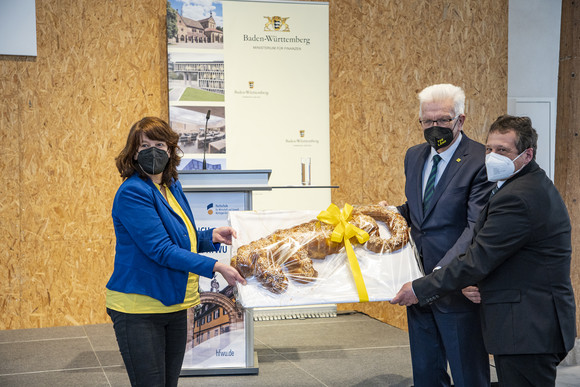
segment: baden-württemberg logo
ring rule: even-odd
[[[263,16],[268,20],[266,24],[265,23],[264,31],[273,31],[290,32],[290,28],[288,24],[286,22],[289,18],[290,17],[285,17],[275,16],[271,17],[267,16]]]
[[[242,38],[244,42],[254,42],[253,49],[266,50],[285,50],[298,51],[302,50],[302,47],[311,45],[310,38],[296,35],[293,36],[285,33],[291,31],[290,27],[286,21],[291,17],[271,16],[263,16],[267,21],[263,28],[265,33],[262,36],[255,33],[243,34]]]

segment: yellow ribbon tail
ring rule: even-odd
[[[353,249],[352,245],[348,239],[345,239],[345,247],[351,270],[355,283],[359,297],[359,302],[369,302],[369,298],[368,294],[362,273]]]

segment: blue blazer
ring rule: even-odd
[[[422,258],[424,272],[429,275],[436,266],[445,266],[455,257],[465,252],[472,240],[474,226],[484,206],[487,202],[494,184],[488,182],[485,167],[485,146],[470,139],[463,133],[462,139],[435,188],[429,207],[424,214],[423,210],[422,199],[422,171],[432,148],[426,143],[414,146],[407,151],[404,162],[406,179],[405,192],[408,202],[397,208],[406,219],[411,228],[411,235]],[[478,305],[471,302],[458,291],[434,304],[443,312],[474,310]]]
[[[142,294],[156,299],[168,306],[184,302],[189,273],[194,273],[211,279],[216,260],[191,252],[191,244],[185,223],[172,209],[151,180],[145,181],[135,174],[123,182],[116,194],[113,205],[112,215],[116,237],[116,252],[113,273],[107,285],[108,289],[120,292]],[[217,251],[219,245],[212,242],[213,229],[197,232],[197,252]],[[192,213],[179,181],[175,181],[169,188],[191,222],[195,230],[195,225]]]

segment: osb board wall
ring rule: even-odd
[[[343,0],[330,3],[330,86],[331,168],[332,184],[341,186],[332,195],[333,202],[341,206],[345,203],[374,203],[384,199],[393,204],[405,202],[403,161],[406,148],[424,141],[418,122],[418,108],[417,93],[426,86],[436,83],[453,83],[464,88],[467,98],[465,133],[472,138],[483,142],[490,123],[506,110],[508,8],[507,1],[478,0],[430,1]],[[383,303],[343,304],[337,308],[358,310],[398,327],[406,327],[405,308]]]
[[[36,2],[38,56],[34,58],[0,56],[0,102],[1,116],[0,147],[0,230],[0,262],[0,329],[10,329],[100,323],[107,321],[104,309],[104,286],[112,269],[114,253],[114,237],[110,215],[113,196],[120,182],[113,160],[124,144],[130,125],[144,115],[158,115],[167,118],[165,35],[165,1],[112,1],[45,0]]]
[[[577,219],[580,219],[580,203],[578,199],[580,192],[580,153],[578,149],[580,145],[579,127],[580,109],[580,85],[576,82],[578,65],[580,64],[580,47],[577,42],[580,38],[580,26],[576,21],[580,16],[580,4],[572,1],[562,1],[562,9],[559,74],[558,84],[557,127],[556,136],[555,185],[559,190],[567,207],[572,223],[572,245],[573,257],[571,271],[571,279],[576,291],[576,303],[577,307],[576,320],[576,326],[580,328],[580,313],[578,313],[580,302],[579,290],[580,282],[580,236],[577,230]]]
[[[113,160],[123,145],[130,125],[145,114],[168,118],[164,30],[165,0],[100,1],[45,0],[37,2],[38,58],[0,57],[0,152],[0,200],[1,242],[0,297],[0,330],[109,322],[104,312],[104,286],[113,267],[114,237],[110,217],[112,199],[120,182]],[[507,75],[507,1],[475,0],[432,1],[330,0],[330,104],[332,183],[341,187],[333,192],[333,203],[367,203],[385,199],[397,205],[404,200],[403,156],[407,147],[422,141],[417,119],[416,93],[428,84],[451,81],[465,88],[469,103],[466,133],[481,141],[490,122],[505,110]],[[405,327],[404,309],[383,303],[339,305],[340,309],[357,309],[397,326]]]

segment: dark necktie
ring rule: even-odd
[[[494,196],[497,192],[499,189],[500,188],[496,185],[492,190],[491,193],[490,198]]]
[[[441,156],[435,155],[432,160],[432,168],[429,175],[426,186],[424,194],[423,203],[423,209],[425,213],[429,205],[429,203],[433,195],[435,186],[435,182],[437,173],[437,165],[441,159]]]

